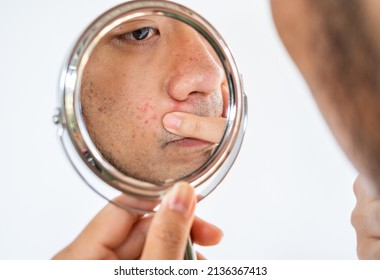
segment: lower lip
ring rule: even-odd
[[[177,147],[181,147],[188,148],[195,147],[200,148],[212,146],[213,144],[210,142],[205,141],[193,138],[185,138],[183,139],[170,142],[171,145],[175,145]]]

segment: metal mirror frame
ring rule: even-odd
[[[59,106],[53,118],[58,127],[58,135],[62,143],[67,156],[78,173],[92,189],[107,200],[112,201],[105,193],[109,192],[110,187],[134,198],[147,201],[159,202],[162,197],[175,182],[181,180],[189,182],[195,189],[200,201],[209,194],[222,180],[230,169],[238,154],[243,140],[247,117],[247,101],[238,69],[231,53],[221,36],[213,26],[201,16],[185,6],[172,2],[159,0],[151,1],[142,0],[123,3],[105,12],[90,24],[76,42],[62,70],[58,94]],[[217,149],[206,163],[190,174],[177,180],[170,180],[160,185],[145,182],[127,176],[112,166],[100,153],[92,141],[85,127],[81,113],[80,98],[80,87],[83,71],[93,49],[105,34],[124,21],[146,15],[157,15],[166,16],[184,22],[198,31],[210,44],[217,54],[224,68],[229,88],[229,101],[225,133]],[[155,209],[139,209],[140,207],[125,205],[118,205],[131,210],[146,212],[151,212]]]

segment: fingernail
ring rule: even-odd
[[[177,183],[173,188],[167,195],[164,200],[169,209],[176,212],[186,216],[187,215],[192,211],[195,204],[195,198],[194,191],[191,186],[186,183]]]
[[[178,129],[180,125],[182,120],[181,119],[179,116],[173,113],[169,113],[164,116],[163,121],[164,127],[170,129]]]

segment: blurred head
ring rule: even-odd
[[[123,172],[136,178],[153,182],[163,182],[168,179],[178,178],[190,174],[206,162],[215,148],[214,144],[194,139],[184,138],[170,133],[162,126],[162,119],[169,112],[186,112],[201,116],[220,117],[223,112],[223,93],[225,96],[225,75],[219,59],[212,48],[204,38],[192,28],[183,23],[173,19],[157,16],[146,16],[121,24],[106,35],[92,53],[84,72],[81,90],[82,113],[91,137],[97,147],[107,160]]]
[[[340,145],[361,174],[373,182],[380,182],[380,35],[380,0],[296,0],[290,1],[272,0],[272,11],[275,23],[280,36],[289,53],[305,78],[322,113]]]

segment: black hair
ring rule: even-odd
[[[310,45],[315,56],[315,76],[319,87],[315,89],[314,95],[318,96],[320,90],[328,94],[329,101],[334,104],[335,110],[342,110],[337,113],[353,141],[355,150],[352,152],[359,155],[370,174],[380,178],[380,124],[380,48],[376,44],[372,28],[368,24],[363,2],[359,0],[307,0],[315,21],[313,27]]]

